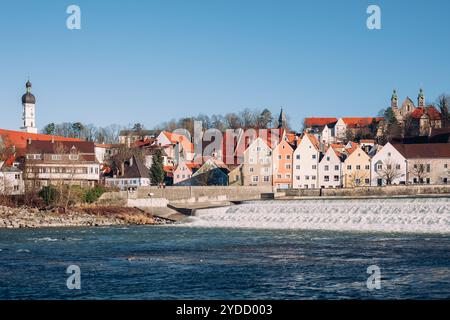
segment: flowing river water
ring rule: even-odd
[[[412,198],[405,199],[274,201],[252,202],[232,207],[205,210],[186,223],[175,226],[147,227],[79,228],[24,230],[0,230],[0,299],[353,299],[450,299],[450,198]],[[66,268],[71,265],[77,265],[81,271],[81,290],[68,290]],[[376,265],[380,271],[380,289],[369,290],[367,268]]]

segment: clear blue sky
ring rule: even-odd
[[[415,101],[420,86],[424,88],[427,98],[432,99],[444,92],[450,93],[450,0],[413,1],[403,0],[375,1],[355,0],[326,1],[248,0],[161,0],[156,1],[56,0],[36,1],[23,0],[19,1],[2,1],[0,8],[0,128],[17,129],[21,124],[21,97],[28,74],[33,84],[33,92],[37,98],[37,121],[40,128],[50,122],[79,121],[96,125],[142,123],[148,128],[167,120],[189,115],[238,112],[244,108],[268,108],[277,113],[283,105],[295,129],[299,128],[304,116],[371,116],[388,105],[392,89],[397,87],[401,101],[409,94]],[[369,4],[378,4],[382,11],[382,30],[372,32],[366,28],[366,9]],[[66,30],[66,7],[71,4],[80,5],[82,12],[82,31]]]

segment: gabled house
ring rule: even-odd
[[[272,178],[273,174],[272,169],[272,151],[268,144],[260,137],[257,137],[244,152],[243,156],[244,160],[242,167],[243,183],[244,186],[272,186]]]
[[[162,131],[156,139],[156,144],[161,147],[168,146],[174,146],[174,152],[173,159],[175,164],[182,160],[189,161],[187,162],[194,160],[194,146],[192,142],[185,136],[180,134],[173,133],[166,131]]]
[[[228,175],[228,182],[230,186],[242,186],[243,184],[243,174],[242,170],[243,166],[242,164],[238,165],[228,165],[228,167],[230,171]]]
[[[319,142],[313,134],[305,133],[301,139],[293,155],[293,188],[308,189],[314,189],[319,187],[319,161],[320,159]]]
[[[200,164],[183,161],[182,161],[174,168],[173,175],[173,183],[174,185],[178,185],[183,182],[191,179],[193,174],[200,168]]]
[[[378,151],[372,159],[371,164],[371,185],[375,186],[394,185],[407,184],[407,159],[390,143],[388,143]]]
[[[110,187],[114,187],[124,191],[124,190],[133,192],[139,187],[145,187],[151,185],[149,171],[141,160],[137,157],[133,156],[129,160],[124,162],[122,167],[111,177],[106,177],[105,182],[106,186]]]
[[[226,164],[217,158],[211,157],[205,161],[203,165],[192,175],[191,181],[192,185],[201,186],[227,186],[229,183],[228,178],[229,170]]]
[[[323,156],[319,163],[319,188],[338,188],[342,187],[342,162],[345,157],[343,154],[337,151],[333,147],[329,147]]]
[[[273,156],[272,160],[273,166],[273,186],[278,189],[287,189],[292,188],[293,159],[293,149],[289,143],[285,140],[282,140],[273,150]]]
[[[367,153],[359,146],[356,149],[352,149],[348,156],[345,160],[343,164],[343,184],[345,188],[352,188],[362,186],[371,186],[371,159]]]

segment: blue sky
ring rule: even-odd
[[[277,113],[284,106],[294,128],[300,128],[304,116],[371,116],[388,105],[392,89],[397,88],[401,101],[408,95],[415,100],[420,87],[424,88],[427,98],[434,100],[442,92],[450,93],[450,0],[417,1],[397,0],[382,1],[348,0],[333,1],[243,0],[160,0],[156,1],[56,0],[36,1],[2,1],[0,9],[0,128],[17,129],[21,124],[21,97],[28,74],[33,84],[33,92],[37,98],[37,121],[40,128],[50,122],[79,121],[98,125],[142,123],[149,128],[164,121],[189,115],[238,112],[244,108],[268,108]],[[82,13],[82,30],[72,31],[66,28],[66,8],[72,4],[80,5]],[[379,4],[382,14],[382,30],[367,30],[366,25],[366,10],[369,4]]]

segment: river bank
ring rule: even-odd
[[[168,221],[134,208],[110,207],[96,207],[78,208],[64,213],[57,210],[40,210],[36,208],[15,208],[0,206],[0,229],[42,228],[65,227],[82,227],[105,226],[138,225],[163,225],[171,222]]]

